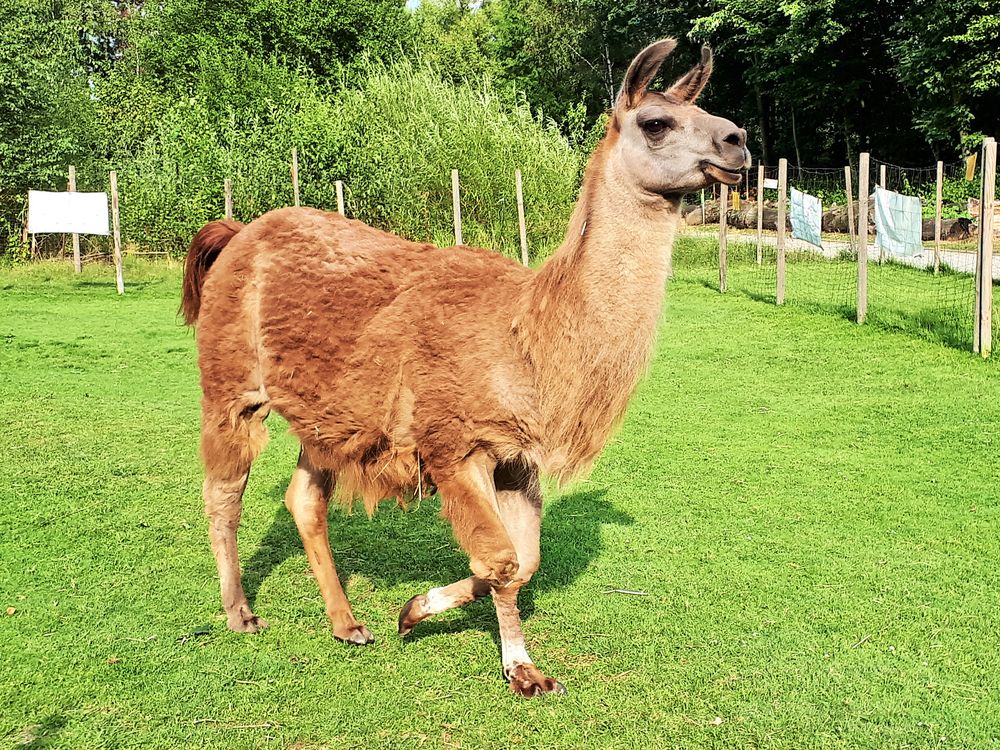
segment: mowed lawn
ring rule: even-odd
[[[780,309],[735,293],[723,296],[700,283],[672,283],[656,359],[619,432],[587,481],[549,496],[543,524],[543,565],[523,597],[526,633],[538,666],[567,685],[568,696],[527,701],[511,695],[502,680],[493,607],[488,600],[422,624],[405,643],[395,635],[399,608],[411,595],[466,575],[467,564],[430,498],[408,513],[385,504],[374,518],[331,510],[332,546],[356,612],[378,639],[363,650],[335,642],[327,628],[321,600],[282,498],[298,450],[278,418],[270,418],[272,441],[250,476],[240,540],[246,590],[270,629],[255,636],[227,632],[201,508],[195,339],[176,319],[180,268],[138,263],[127,269],[128,294],[118,299],[109,267],[91,267],[77,279],[66,266],[0,269],[0,746],[42,748],[438,748],[1000,748],[1000,516],[998,499],[1000,400],[997,366],[954,348],[790,306]]]

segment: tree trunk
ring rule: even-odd
[[[793,141],[797,165],[801,167],[802,162],[797,135],[797,131],[795,113],[795,108],[791,107],[791,118]]]
[[[770,137],[766,104],[760,90],[759,84],[754,84],[754,90],[756,99],[758,114],[758,120],[761,137],[761,161],[764,165],[770,164],[770,147],[769,143]]]

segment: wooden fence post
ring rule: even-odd
[[[452,186],[453,210],[455,239],[456,245],[463,245],[460,196],[459,171],[456,169],[451,170]]]
[[[850,165],[844,167],[845,178],[849,239],[849,245],[853,248],[856,240],[855,235],[855,227],[853,199],[852,171]]]
[[[885,164],[881,164],[879,171],[879,185],[883,190],[887,190],[887,169]],[[885,251],[884,247],[879,247],[879,265],[885,262]]]
[[[859,175],[858,198],[859,203],[858,220],[858,279],[857,302],[857,323],[864,323],[867,315],[868,297],[868,206],[869,180],[869,162],[870,156],[868,152],[861,152],[859,162]]]
[[[21,242],[20,248],[21,252],[28,250],[30,242],[28,230],[28,221],[27,210],[25,213],[24,220],[22,225]]]
[[[224,181],[224,208],[225,218],[229,220],[233,219],[233,207],[232,184],[231,179],[227,178]]]
[[[298,164],[297,147],[293,147],[292,152],[291,175],[293,191],[294,206],[300,206],[299,180],[299,173]]]
[[[706,222],[706,208],[705,191],[706,190],[702,189],[700,194],[701,212],[701,225],[704,226]]]
[[[992,344],[992,298],[993,276],[993,239],[994,201],[996,189],[997,143],[993,138],[985,138],[982,145],[980,217],[980,231],[977,263],[976,314],[976,334],[974,338],[974,349],[985,358],[990,356]]]
[[[345,215],[344,204],[343,182],[340,180],[336,180],[335,183],[337,210],[342,216]]]
[[[787,159],[781,158],[779,162],[778,191],[779,189],[777,220],[777,251],[776,274],[776,304],[780,305],[784,303],[785,297],[786,268],[785,245],[786,219],[787,191]]]
[[[117,291],[119,295],[124,294],[123,265],[122,259],[120,225],[119,196],[116,170],[112,170],[109,175],[111,194],[111,205],[113,240],[113,257],[115,269]]]
[[[516,186],[516,196],[519,227],[519,234],[522,265],[529,266],[529,258],[526,231],[526,224],[523,197],[523,183],[521,169],[515,170]]]
[[[73,232],[72,237],[72,241],[74,268],[76,273],[82,273],[82,263],[80,251],[80,245],[79,234]],[[76,192],[76,173],[75,166],[70,165],[68,176],[68,192]]]
[[[720,187],[720,213],[719,236],[719,289],[720,293],[725,293],[727,289],[728,255],[727,240],[727,217],[729,197],[729,186],[723,182]]]
[[[757,237],[756,262],[758,266],[762,266],[763,254],[762,250],[763,246],[763,216],[764,194],[764,166],[759,163],[757,174]]]
[[[935,235],[934,239],[935,243],[934,254],[934,274],[938,276],[940,268],[940,264],[942,221],[943,185],[943,161],[937,161],[936,187],[935,208]]]

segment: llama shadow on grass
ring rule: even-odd
[[[400,608],[410,596],[425,592],[428,582],[433,586],[446,585],[470,575],[467,556],[455,542],[449,524],[439,516],[440,505],[437,497],[429,498],[407,511],[384,503],[371,520],[363,513],[346,514],[332,503],[329,515],[330,541],[341,582],[354,574],[366,576],[376,588],[389,588],[412,581],[413,587],[398,604]],[[519,606],[525,620],[533,614],[535,594],[569,586],[601,552],[601,529],[605,524],[630,525],[635,519],[612,505],[605,497],[605,489],[574,491],[545,504],[541,531],[541,567],[519,596]],[[274,569],[291,556],[305,556],[293,519],[282,503],[286,486],[278,485],[270,493],[278,506],[269,530],[243,568],[244,588],[252,608],[261,586]],[[419,625],[409,638],[413,639],[444,632],[454,632],[472,627],[496,633],[496,621],[491,607],[468,606],[463,617],[436,622],[433,618]]]
[[[55,713],[47,716],[38,723],[24,728],[16,739],[18,742],[17,746],[26,750],[38,750],[59,743],[58,736],[69,721],[64,714]]]

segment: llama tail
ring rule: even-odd
[[[184,264],[183,287],[180,311],[184,318],[185,324],[190,326],[196,323],[199,315],[202,289],[206,274],[221,252],[235,235],[245,226],[237,221],[227,219],[209,222],[196,234],[188,251]]]

